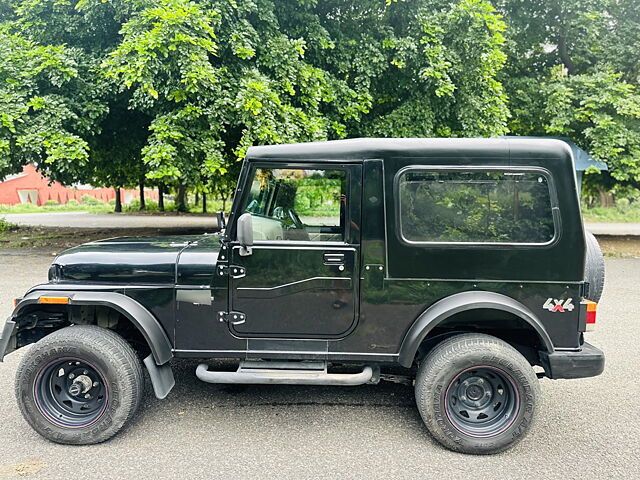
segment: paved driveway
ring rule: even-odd
[[[599,222],[597,223],[585,223],[585,228],[597,236],[603,235],[622,236],[640,236],[640,223],[613,223]]]
[[[261,386],[231,387],[200,383],[194,376],[196,362],[176,362],[177,386],[166,401],[158,401],[148,392],[140,416],[113,440],[93,447],[74,447],[51,444],[34,433],[20,417],[13,395],[13,380],[18,362],[27,349],[10,354],[0,368],[0,479],[19,475],[51,479],[102,478],[263,479],[350,478],[382,479],[425,478],[445,479],[618,478],[640,478],[640,425],[638,415],[640,353],[637,347],[640,336],[640,259],[607,259],[608,283],[600,309],[597,330],[587,338],[607,353],[606,373],[593,379],[541,381],[544,401],[538,421],[527,438],[515,448],[500,455],[485,457],[466,456],[446,451],[432,440],[419,420],[411,387],[384,383],[377,386],[341,387]],[[24,254],[10,255],[0,252],[0,317],[9,315],[10,299],[45,278],[50,257]]]

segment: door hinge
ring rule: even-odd
[[[243,278],[246,274],[246,269],[243,267],[235,265],[229,265],[219,264],[217,270],[217,274],[220,276],[225,276],[229,275],[233,278]]]
[[[245,323],[246,319],[246,315],[242,312],[234,311],[229,312],[223,311],[218,311],[218,318],[220,322],[226,322],[232,325],[239,325]]]

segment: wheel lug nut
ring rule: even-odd
[[[484,380],[482,379],[478,379],[478,384],[483,384],[484,382]]]
[[[69,374],[68,378],[71,379],[75,378],[75,376],[72,372],[71,374]]]
[[[88,373],[88,371],[87,370],[83,370],[83,375],[87,375]]]
[[[99,384],[97,381],[93,383],[93,387],[97,387]]]
[[[91,397],[91,395],[89,394],[85,394],[85,398],[88,399],[92,398]]]

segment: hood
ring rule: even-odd
[[[65,251],[55,259],[49,273],[49,282],[78,282],[115,283],[120,285],[141,284],[175,284],[178,258],[183,250],[204,243],[214,246],[218,243],[218,235],[184,235],[182,236],[133,237],[114,238],[87,243]]]

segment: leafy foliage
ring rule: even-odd
[[[0,174],[4,175],[16,171],[26,162],[32,162],[56,179],[68,179],[86,166],[88,161],[88,143],[81,135],[87,133],[87,121],[82,117],[76,98],[70,97],[68,88],[78,85],[79,67],[73,51],[61,46],[40,46],[9,30],[6,26],[0,26]]]
[[[573,0],[560,2],[548,0],[506,0],[497,2],[508,23],[508,66],[502,73],[511,102],[512,117],[509,126],[513,132],[526,135],[547,135],[568,136],[581,147],[608,164],[612,177],[618,181],[640,183],[640,96],[638,90],[640,79],[640,64],[637,60],[637,48],[640,37],[640,15],[634,0]],[[593,180],[602,181],[608,177],[595,176]]]
[[[636,49],[640,39],[640,14],[635,0],[411,0],[190,0],[0,0],[0,175],[16,172],[31,161],[47,174],[66,183],[78,181],[113,187],[128,187],[145,182],[211,194],[226,201],[234,187],[241,159],[250,145],[321,140],[359,136],[491,136],[507,134],[568,136],[609,165],[614,181],[635,184],[640,181],[639,66]]]

